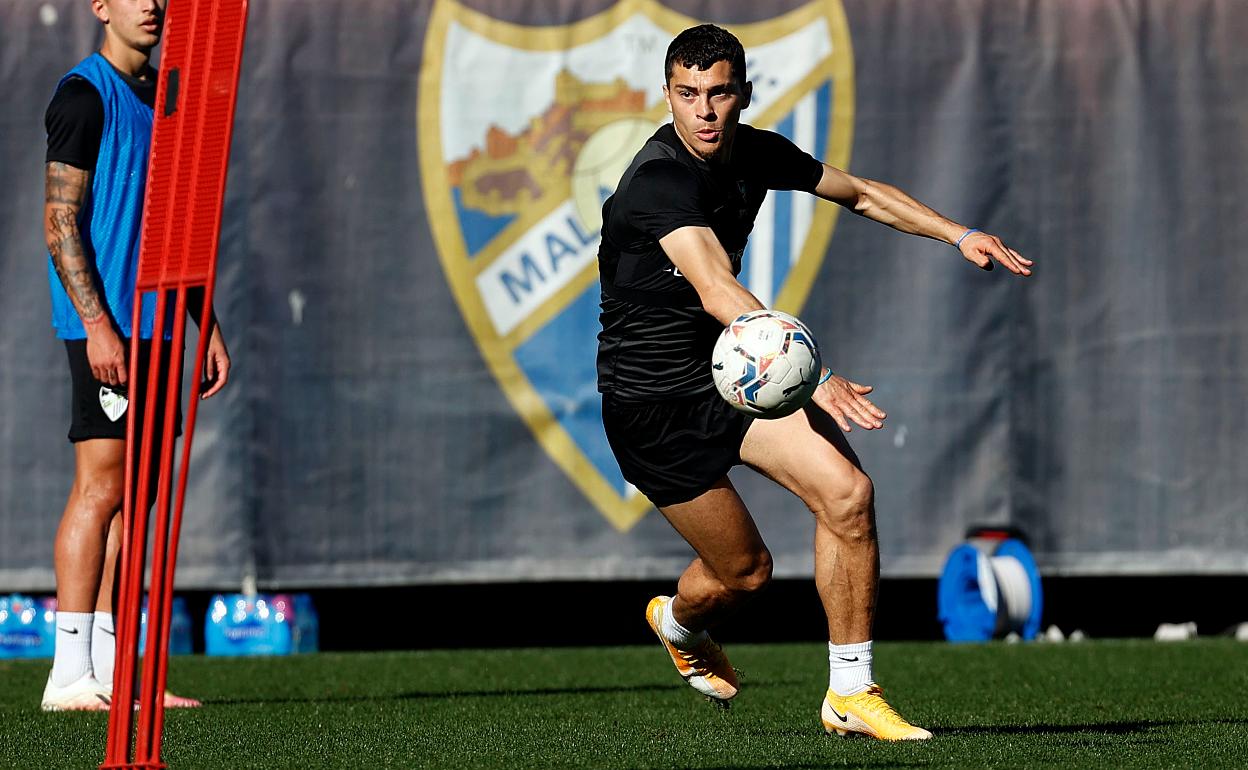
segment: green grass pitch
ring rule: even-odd
[[[877,643],[876,672],[891,702],[906,716],[936,733],[929,743],[896,744],[823,736],[817,713],[826,679],[826,647],[816,644],[726,645],[730,658],[744,673],[742,693],[727,713],[712,707],[680,681],[659,647],[439,651],[247,659],[173,658],[170,679],[176,691],[204,699],[201,710],[168,712],[164,758],[171,768],[664,768],[981,767],[1248,767],[1248,644],[1221,639],[1167,645],[1145,641],[1101,641],[1061,645],[949,645],[933,643]],[[107,720],[103,714],[42,714],[37,708],[48,661],[0,661],[0,768],[94,768],[102,759]]]

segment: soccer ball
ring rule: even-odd
[[[734,408],[759,418],[772,419],[790,415],[804,406],[815,392],[822,367],[818,346],[810,330],[794,316],[776,310],[757,310],[741,315],[726,327],[717,340],[712,353],[712,376],[718,392]]]

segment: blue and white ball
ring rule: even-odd
[[[775,310],[757,310],[741,315],[726,327],[717,340],[712,355],[712,375],[718,392],[733,408],[759,418],[774,419],[790,415],[803,407],[810,399],[817,387],[822,368],[818,346],[809,328],[794,316]]]

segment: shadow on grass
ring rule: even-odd
[[[514,689],[427,691],[413,691],[388,694],[368,695],[364,694],[328,693],[324,695],[300,697],[270,697],[203,699],[204,705],[231,705],[297,703],[335,703],[419,700],[435,700],[461,698],[491,698],[511,696],[556,696],[659,692],[667,692],[680,689],[681,685],[673,683],[647,685]],[[795,680],[779,680],[751,684],[750,689],[764,689],[774,687],[790,686],[799,682]]]
[[[712,767],[703,767],[699,766],[699,770],[774,770],[778,767],[782,767],[786,770],[825,770],[830,767],[837,767],[837,764],[821,763],[790,764],[786,763],[782,765],[771,764],[763,765],[732,765]],[[890,768],[901,767],[931,767],[932,763],[928,761],[920,761],[908,762],[892,760],[884,760],[873,762],[856,759],[850,765],[842,764],[838,766],[850,766],[858,768],[886,767]]]
[[[1087,732],[1115,735],[1126,735],[1160,728],[1181,727],[1188,727],[1200,725],[1228,725],[1243,726],[1248,725],[1248,720],[1240,719],[1195,719],[1191,720],[1151,720],[1128,722],[1116,722],[1042,725],[987,725],[965,726],[937,726],[932,729],[937,736],[949,736],[1004,735],[1063,734]]]
[[[814,763],[794,764],[786,763],[782,765],[773,764],[761,765],[733,765],[709,767],[697,766],[699,770],[774,770],[779,766],[786,770],[824,770],[838,765],[825,763]],[[884,760],[876,762],[866,762],[855,759],[851,765],[843,764],[839,765],[859,768],[886,767],[890,768],[901,767],[931,767],[932,763],[928,761],[905,762],[890,760]]]

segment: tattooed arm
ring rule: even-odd
[[[97,286],[94,265],[87,257],[77,219],[88,192],[90,172],[61,162],[46,163],[45,190],[45,238],[54,269],[81,318],[87,334],[87,355],[94,377],[108,384],[125,385],[128,376],[125,347],[114,329]]]

